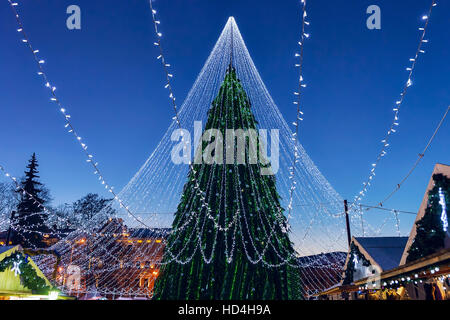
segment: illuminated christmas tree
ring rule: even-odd
[[[275,175],[261,175],[261,168],[267,169],[270,165],[261,153],[259,140],[255,149],[260,161],[254,165],[250,159],[251,146],[246,144],[244,155],[238,153],[233,137],[232,144],[225,138],[227,129],[256,130],[256,121],[252,113],[250,102],[234,69],[230,64],[218,94],[211,105],[203,137],[211,129],[218,129],[223,136],[222,140],[216,137],[200,144],[204,153],[211,141],[217,145],[211,154],[215,156],[223,149],[223,163],[194,163],[188,175],[172,226],[173,233],[168,238],[159,276],[155,285],[154,298],[160,299],[301,299],[301,284],[294,250],[288,235],[289,228],[280,205],[280,198],[276,189]],[[226,151],[230,148],[235,148],[234,164],[227,161]],[[240,156],[245,157],[245,164],[240,164],[235,160]]]

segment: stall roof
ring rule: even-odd
[[[16,246],[1,246],[0,249],[0,254],[4,253],[5,252],[10,250]]]
[[[388,270],[399,266],[400,260],[402,256],[405,246],[408,240],[408,237],[355,237],[356,242],[362,246],[365,250],[382,269],[383,270]]]
[[[444,249],[435,253],[412,262],[402,265],[390,270],[385,271],[381,273],[381,280],[389,279],[389,278],[401,276],[401,275],[417,271],[435,265],[443,266],[445,270],[439,271],[442,273],[448,272],[449,265],[450,259],[450,249]],[[356,286],[364,284],[368,281],[368,278],[356,280],[355,283]],[[435,273],[436,276],[440,273]]]

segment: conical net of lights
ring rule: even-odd
[[[211,103],[218,94],[232,56],[237,76],[251,103],[253,113],[259,129],[266,129],[268,137],[268,152],[270,156],[271,130],[279,130],[279,156],[278,165],[271,160],[272,167],[279,166],[276,173],[277,189],[281,198],[281,206],[287,208],[290,197],[289,193],[292,183],[289,172],[294,160],[294,146],[299,157],[295,170],[296,188],[293,193],[293,208],[289,223],[295,238],[295,249],[302,255],[309,255],[325,252],[346,250],[345,222],[343,214],[343,200],[324,177],[299,143],[295,146],[292,140],[292,132],[267,90],[250,56],[234,19],[230,18],[188,95],[180,108],[179,117],[182,128],[191,133],[191,153],[193,161],[196,128],[194,122],[202,122],[200,133],[204,129]],[[172,141],[172,135],[179,128],[174,120],[158,145],[142,167],[122,190],[120,196],[131,212],[136,213],[145,225],[153,227],[170,227],[182,193],[185,180],[189,170],[189,164],[172,162],[172,151],[180,140]],[[115,208],[128,225],[143,225],[115,203]],[[356,222],[352,229],[356,234],[361,228]]]
[[[292,132],[267,90],[251,58],[234,19],[230,17],[219,38],[177,114],[184,133],[181,141],[179,127],[174,119],[154,151],[118,195],[127,209],[115,202],[79,229],[52,247],[62,256],[62,266],[74,265],[81,266],[87,289],[94,285],[97,291],[107,294],[152,294],[147,287],[143,289],[138,283],[131,287],[126,275],[139,274],[143,259],[150,265],[157,264],[165,274],[156,287],[161,298],[168,297],[166,286],[175,281],[175,277],[182,277],[178,289],[185,288],[191,290],[172,296],[209,298],[291,297],[286,284],[289,280],[288,268],[296,268],[302,277],[301,290],[304,295],[323,290],[340,280],[343,255],[347,248],[343,200],[324,177],[309,157],[300,143],[292,140]],[[210,126],[227,127],[226,116],[213,115],[226,107],[239,108],[239,116],[250,121],[243,128],[256,128],[259,137],[266,136],[267,157],[274,175],[264,176],[255,169],[218,165],[203,166],[194,174],[188,161],[194,162],[195,147],[201,134]],[[162,237],[164,246],[151,240],[146,246],[130,248],[118,236],[131,233],[137,238]],[[362,234],[358,212],[349,213],[358,216],[351,220],[353,235]],[[195,274],[205,274],[195,280],[183,279],[191,274],[185,270],[196,259]],[[241,278],[238,287],[229,288],[231,274]],[[254,293],[260,280],[265,281],[267,286],[258,296]],[[294,152],[297,153],[294,180],[289,173],[294,162]],[[86,246],[72,246],[81,239],[86,239]],[[186,155],[181,161],[173,161],[173,155]],[[287,210],[293,185],[292,210]],[[275,269],[271,275],[264,271],[263,267]],[[230,105],[225,105],[220,97],[228,99]],[[279,154],[272,146],[279,145]],[[228,266],[224,261],[231,261]],[[229,68],[231,60],[233,69]]]

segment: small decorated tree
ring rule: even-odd
[[[416,235],[412,244],[408,251],[407,263],[434,253],[445,246],[445,239],[449,236],[448,229],[449,219],[447,213],[447,208],[450,208],[450,179],[442,174],[433,174],[434,186],[428,193],[428,204],[423,217],[418,221],[416,223]]]

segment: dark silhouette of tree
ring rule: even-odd
[[[449,237],[449,231],[445,231],[444,228],[442,218],[442,212],[443,208],[440,202],[440,198],[439,191],[444,196],[444,200],[446,204],[446,208],[450,208],[450,179],[442,174],[433,174],[434,186],[428,193],[428,203],[423,218],[416,222],[416,229],[417,233],[411,246],[408,252],[407,263],[434,253],[445,246],[445,239]],[[449,217],[447,214],[447,225],[449,221]]]
[[[47,204],[50,200],[49,192],[38,179],[39,179],[38,162],[34,152],[26,168],[25,175],[21,183],[22,189],[17,190],[20,196],[19,202],[17,206],[17,213],[13,220],[14,238],[13,236],[14,242],[20,244],[25,247],[42,247],[43,245],[42,239],[44,234],[50,231],[46,225],[47,215],[41,205]]]
[[[78,220],[81,225],[89,221],[95,217],[102,220],[106,220],[112,215],[113,211],[110,207],[106,208],[108,204],[113,200],[100,197],[98,194],[88,193],[87,195],[73,203],[73,211],[74,215]],[[100,214],[102,217],[97,216]]]

